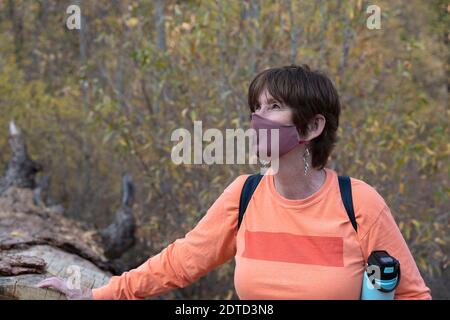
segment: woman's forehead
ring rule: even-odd
[[[275,102],[278,102],[269,92],[266,88],[264,89],[263,89],[259,97],[259,103],[262,104],[267,103],[267,104]]]

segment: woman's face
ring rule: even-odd
[[[293,125],[293,109],[287,105],[275,100],[265,88],[261,94],[259,98],[259,106],[256,106],[255,113],[270,120],[286,125]],[[308,125],[308,131],[306,135],[300,135],[303,140],[309,141],[317,137],[321,134],[324,129],[326,121],[324,116],[321,114],[316,114],[313,118]]]
[[[287,125],[293,125],[293,114],[292,109],[288,106],[279,101],[275,100],[270,94],[267,89],[264,89],[261,94],[259,98],[259,106],[256,106],[255,113],[263,117],[276,122]]]

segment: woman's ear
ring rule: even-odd
[[[310,141],[317,137],[323,132],[326,122],[326,120],[324,116],[320,114],[318,114],[314,116],[314,117],[308,124],[308,130],[307,134],[303,137],[302,138],[307,141]]]

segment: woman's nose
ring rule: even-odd
[[[262,106],[257,109],[255,111],[256,114],[261,115],[265,114],[267,111],[267,107],[263,106]]]

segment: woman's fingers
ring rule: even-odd
[[[43,287],[47,288],[47,287],[51,286],[57,282],[58,282],[59,278],[55,277],[51,277],[43,280],[37,284],[37,287]]]
[[[36,285],[37,287],[42,288],[52,288],[64,294],[68,300],[72,300],[89,299],[93,299],[92,290],[88,288],[80,289],[71,289],[67,286],[66,282],[62,279],[57,277],[52,277],[43,280]]]
[[[68,300],[82,300],[89,299],[89,300],[93,299],[92,290],[88,288],[78,289],[71,289],[67,286],[65,281],[62,279],[57,277],[48,278],[43,280],[36,285],[36,287],[41,288],[52,288],[64,294]]]
[[[64,281],[64,280],[61,279],[56,277],[53,277],[45,279],[44,280],[40,282],[35,286],[42,288],[53,288],[63,293],[63,294],[67,295],[68,292],[68,288]]]

